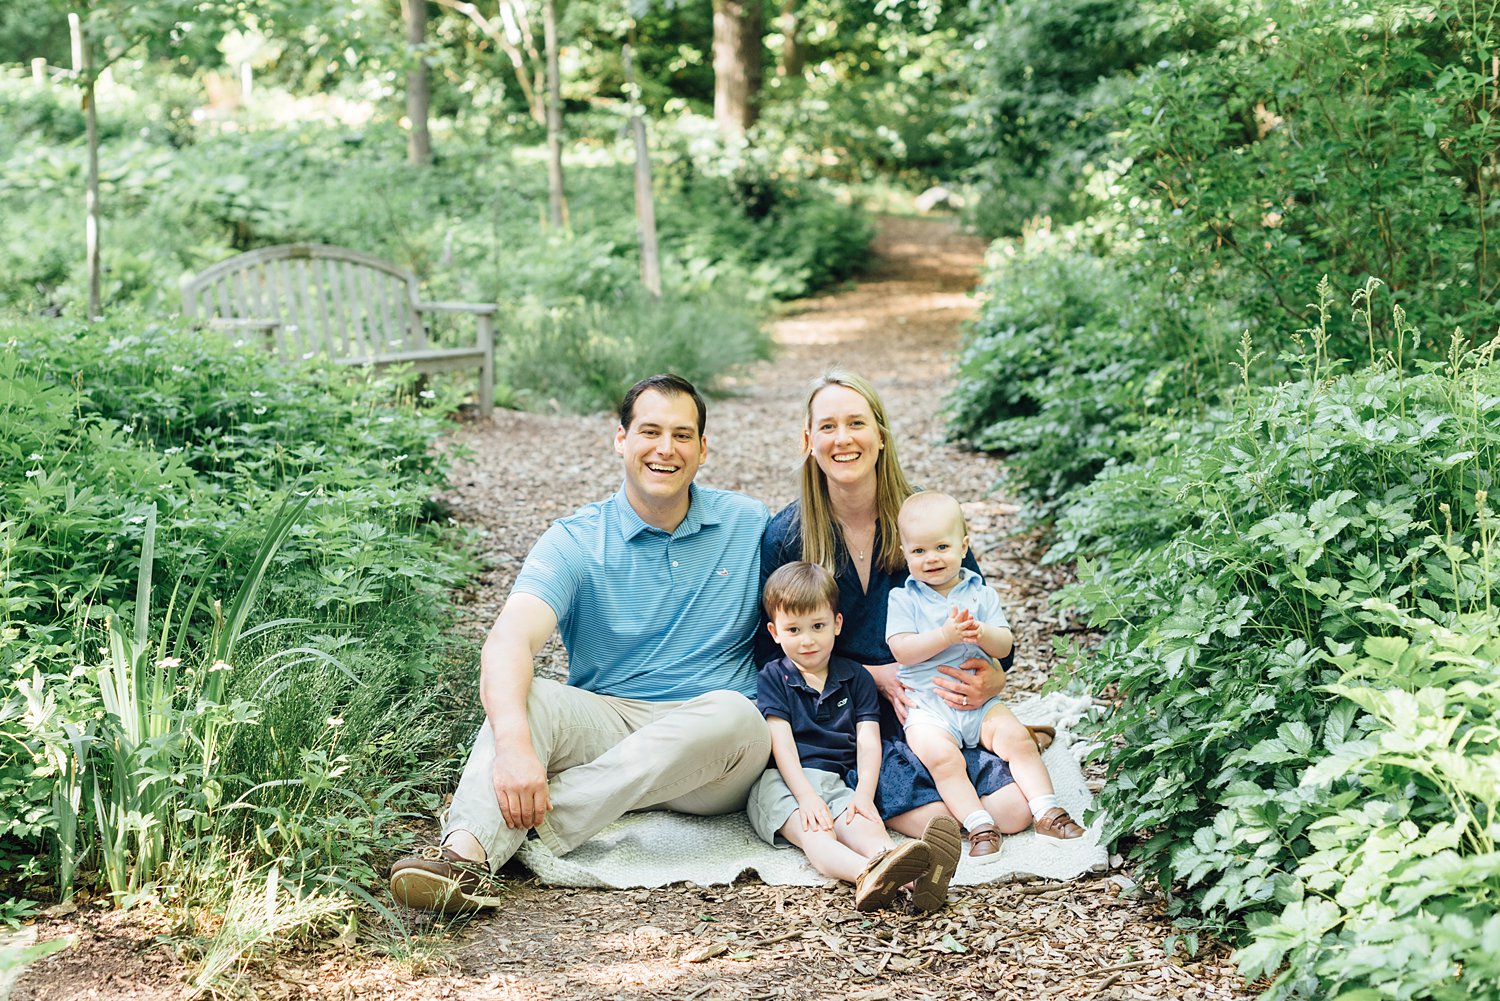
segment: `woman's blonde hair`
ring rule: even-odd
[[[884,446],[876,458],[876,519],[881,546],[873,555],[873,564],[889,572],[899,571],[904,564],[897,527],[897,515],[902,504],[913,492],[902,470],[883,404],[873,385],[863,377],[848,371],[832,369],[814,380],[806,399],[804,430],[812,435],[812,406],[817,393],[830,386],[840,386],[858,393],[868,404]],[[838,542],[825,475],[809,447],[804,459],[801,474],[800,507],[800,525],[803,560],[821,565],[831,573],[837,573],[836,558]]]

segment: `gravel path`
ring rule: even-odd
[[[600,1001],[607,999],[761,999],[1238,998],[1251,996],[1219,947],[1190,958],[1168,957],[1163,947],[1172,932],[1157,895],[1136,885],[1127,869],[1063,884],[1008,884],[954,889],[950,908],[933,916],[856,913],[848,890],[769,887],[748,881],[725,887],[605,891],[544,888],[518,871],[506,884],[511,903],[498,913],[444,924],[423,916],[404,946],[377,931],[367,943],[333,942],[285,952],[244,980],[258,997]],[[804,387],[832,363],[864,373],[882,390],[911,480],[961,498],[985,574],[1000,588],[1018,635],[1018,664],[1009,677],[1012,696],[1037,691],[1053,669],[1052,635],[1069,625],[1046,608],[1047,595],[1063,582],[1060,570],[1041,567],[1035,539],[1016,535],[1015,505],[988,494],[1000,474],[996,462],[945,443],[941,413],[961,323],[970,316],[983,245],[940,220],[882,219],[872,270],[848,291],[799,303],[774,326],[778,357],[740,372],[728,385],[731,397],[709,402],[709,463],[699,476],[710,485],[747,491],[777,509],[793,497]],[[612,449],[613,419],[501,412],[492,426],[469,429],[458,439],[471,453],[460,464],[449,499],[459,519],[477,529],[491,569],[470,593],[461,628],[478,639],[488,629],[530,544],[551,520],[614,489],[622,474]],[[183,967],[144,928],[113,914],[73,925],[79,944],[28,974],[17,997],[69,999],[182,996]],[[539,671],[559,676],[561,650],[553,647]]]

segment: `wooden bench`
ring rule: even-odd
[[[257,249],[223,261],[182,282],[183,313],[210,328],[258,334],[284,358],[306,358],[323,355],[340,364],[370,366],[409,364],[422,373],[477,368],[480,374],[478,401],[480,415],[488,417],[494,404],[493,319],[497,305],[419,301],[416,276],[410,271],[356,250],[318,244],[288,244]],[[474,346],[431,347],[422,314],[461,313],[474,315],[478,334]]]

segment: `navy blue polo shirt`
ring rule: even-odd
[[[808,685],[791,659],[784,656],[772,661],[760,670],[757,681],[757,705],[764,716],[783,718],[790,724],[802,766],[832,772],[842,776],[855,768],[857,761],[856,739],[857,723],[880,720],[880,696],[872,678],[862,666],[838,656],[831,657],[824,691],[818,692]]]

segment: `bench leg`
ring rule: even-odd
[[[487,315],[477,316],[480,346],[485,350],[481,367],[478,400],[479,416],[485,420],[491,420],[494,406],[494,390],[495,382],[492,319]]]

